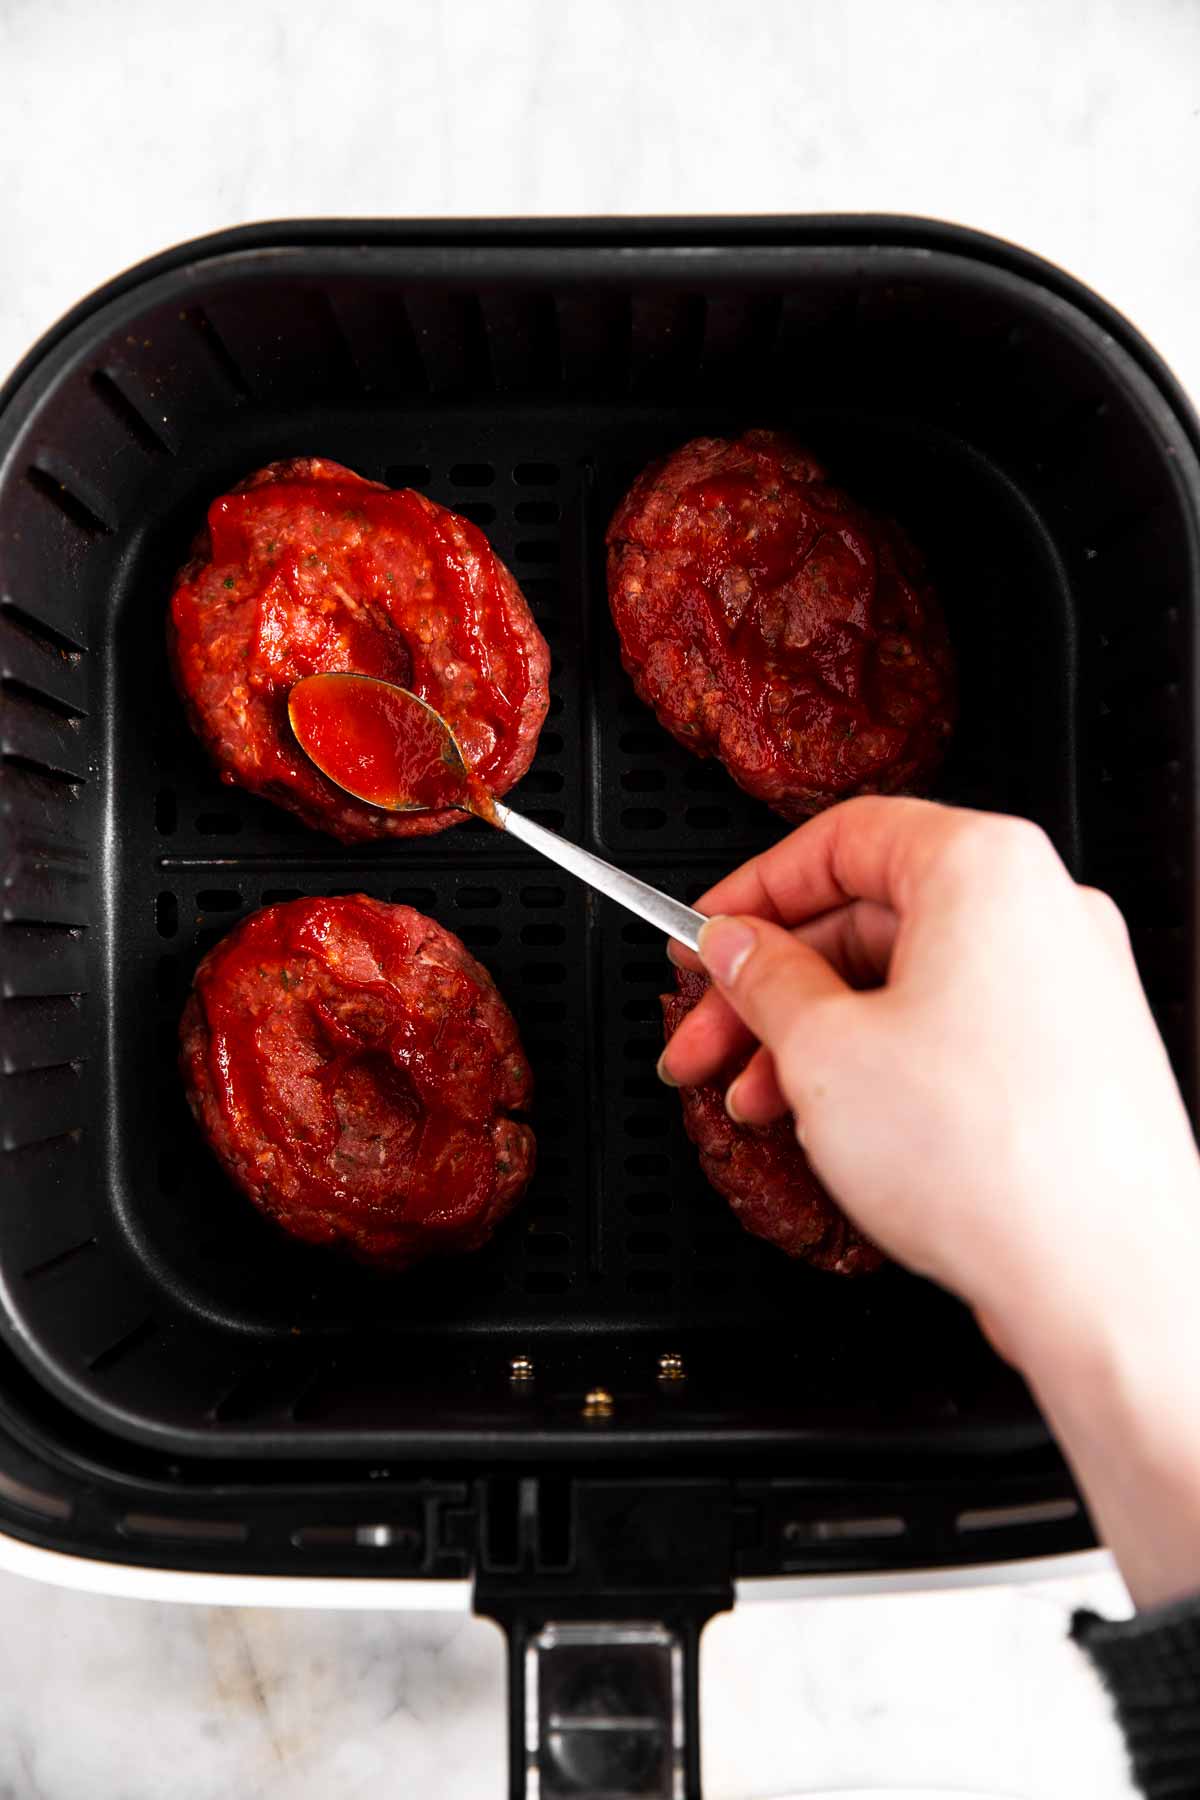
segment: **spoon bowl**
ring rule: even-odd
[[[508,833],[694,951],[705,919],[698,912],[497,801],[468,765],[449,722],[423,699],[397,684],[351,672],[331,672],[304,677],[290,688],[287,712],[297,744],[326,778],[360,801],[394,812],[455,810],[471,814]]]
[[[482,811],[491,797],[472,776],[455,734],[446,719],[417,694],[381,678],[349,672],[325,672],[302,678],[291,687],[288,698],[289,721],[298,745],[326,777],[354,797],[387,811],[408,812],[453,809],[471,812]]]

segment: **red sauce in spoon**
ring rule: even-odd
[[[289,711],[295,735],[302,749],[328,777],[365,802],[389,810],[439,810],[456,806],[494,820],[494,799],[481,782],[466,769],[446,724],[417,698],[388,683],[350,673],[332,673],[300,682],[290,693]]]

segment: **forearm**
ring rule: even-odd
[[[1103,1324],[1084,1344],[1046,1359],[1030,1370],[1031,1385],[1075,1472],[1101,1538],[1111,1547],[1137,1607],[1148,1608],[1200,1593],[1200,1300],[1173,1277],[1169,1292],[1150,1290],[1140,1318]]]

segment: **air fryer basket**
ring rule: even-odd
[[[0,1216],[0,1327],[38,1389],[109,1437],[192,1459],[386,1458],[395,1466],[641,1458],[657,1467],[752,1453],[914,1473],[922,1458],[1041,1456],[1047,1437],[1029,1398],[952,1300],[898,1271],[847,1283],[801,1268],[743,1234],[700,1176],[670,1095],[653,1078],[666,965],[653,935],[481,825],[411,844],[343,848],[218,781],[186,729],[166,672],[162,620],[171,578],[213,494],[273,457],[316,452],[429,493],[479,522],[522,583],[553,649],[552,712],[520,805],[687,898],[782,829],[780,822],[666,737],[623,678],[604,599],[602,533],[614,500],[647,459],[692,435],[763,423],[792,428],[851,490],[902,520],[929,554],[963,669],[962,721],[941,794],[1040,819],[1078,875],[1112,890],[1125,908],[1157,1015],[1190,1098],[1193,1091],[1194,628],[1200,572],[1196,459],[1186,409],[1137,337],[1045,267],[962,233],[880,221],[678,226],[281,226],[228,234],[145,265],[83,305],[19,369],[0,410],[0,562],[4,672],[4,1117],[7,1202]],[[286,896],[362,890],[430,910],[484,958],[516,1013],[535,1067],[539,1172],[525,1204],[484,1253],[387,1282],[285,1241],[231,1190],[189,1121],[174,1070],[176,1020],[198,956],[250,909]],[[608,1416],[584,1416],[583,1395],[599,1385],[613,1396]],[[658,1379],[664,1351],[683,1357],[685,1381]],[[534,1382],[509,1380],[514,1356],[533,1358]]]
[[[951,1300],[896,1270],[854,1284],[810,1272],[745,1236],[705,1183],[653,1067],[667,967],[653,935],[480,826],[405,845],[345,849],[218,782],[185,728],[164,665],[163,615],[171,578],[213,494],[271,458],[315,452],[428,492],[479,522],[519,576],[553,649],[553,708],[521,805],[686,898],[780,831],[780,823],[666,738],[623,679],[604,600],[602,534],[614,500],[647,459],[693,435],[764,423],[792,428],[849,488],[904,522],[932,562],[961,660],[963,718],[940,792],[1041,820],[1076,873],[1116,894],[1189,1104],[1195,1114],[1195,632],[1200,594],[1198,427],[1166,370],[1122,319],[1048,265],[978,235],[913,220],[407,224],[341,222],[257,227],[180,248],[110,283],[44,338],[0,395],[0,805],[4,1204],[0,1213],[0,1522],[7,1534],[95,1558],[194,1569],[475,1579],[475,1606],[504,1623],[510,1639],[510,1792],[698,1793],[696,1653],[702,1621],[731,1600],[734,1577],[1003,1560],[1086,1545],[1090,1529],[1030,1398]],[[281,1239],[230,1189],[192,1126],[175,1077],[176,1021],[195,961],[247,910],[287,895],[360,890],[433,911],[481,954],[515,1010],[535,1067],[539,1172],[526,1202],[485,1253],[383,1281]]]

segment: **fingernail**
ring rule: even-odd
[[[737,1108],[735,1095],[741,1078],[737,1077],[729,1086],[725,1094],[724,1101],[725,1109],[730,1119],[739,1124],[744,1124],[745,1120]]]
[[[680,1085],[672,1075],[666,1065],[666,1054],[665,1050],[656,1063],[656,1072],[660,1081],[669,1087],[675,1088]]]
[[[676,940],[672,939],[668,941],[666,954],[670,962],[677,967],[683,966],[680,962],[680,955],[682,947],[678,944]]]
[[[725,986],[732,985],[755,944],[755,934],[752,928],[739,919],[718,915],[703,925],[699,935],[699,952],[706,968],[716,981]]]

